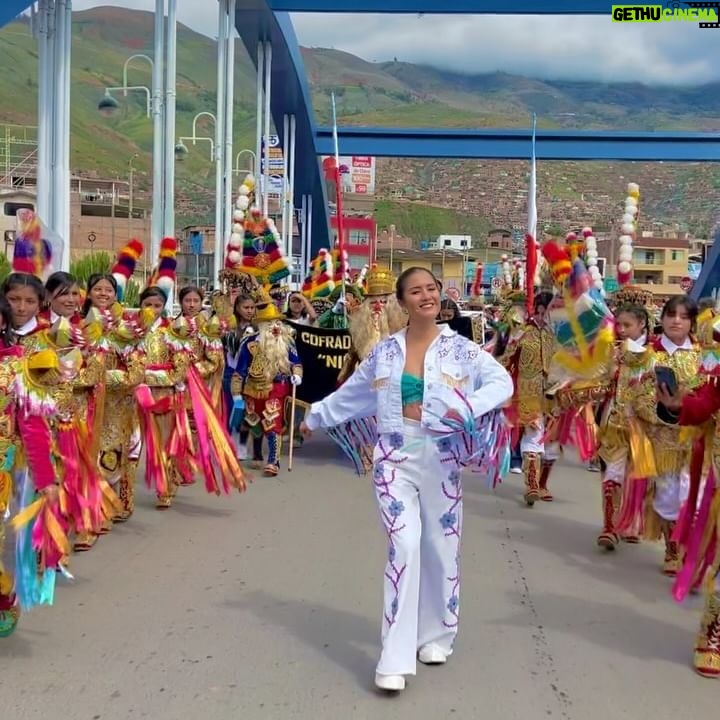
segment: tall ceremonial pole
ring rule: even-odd
[[[347,269],[345,266],[345,248],[342,191],[341,176],[339,157],[339,146],[337,120],[335,97],[334,92],[331,97],[332,103],[333,127],[333,136],[335,159],[336,204],[337,229],[338,237],[338,254],[341,267],[341,297],[344,302],[346,296],[345,277]]]
[[[528,214],[526,236],[525,235],[526,247],[525,289],[526,297],[526,306],[529,314],[533,313],[534,293],[538,262],[537,224],[536,187],[536,128],[537,118],[533,113],[533,119],[531,149],[531,167],[528,194]]]

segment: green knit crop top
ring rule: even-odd
[[[401,397],[403,406],[416,403],[421,403],[423,399],[424,389],[424,383],[423,379],[408,373],[404,372],[401,377]]]

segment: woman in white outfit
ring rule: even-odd
[[[434,322],[440,309],[440,283],[428,270],[410,267],[397,279],[396,297],[409,316],[408,327],[380,342],[343,386],[322,401],[313,404],[300,429],[306,436],[316,429],[334,427],[355,419],[377,416],[378,439],[374,453],[373,477],[376,497],[388,541],[382,633],[382,651],[375,678],[377,687],[395,692],[405,688],[405,676],[416,674],[416,659],[428,664],[444,663],[452,651],[458,625],[459,603],[459,551],[462,515],[462,495],[459,465],[441,461],[442,444],[430,430],[437,399],[453,394],[462,405],[462,396],[448,392],[448,387],[461,391],[477,419],[508,401],[513,393],[512,381],[506,370],[477,344]],[[447,416],[456,417],[452,407]]]

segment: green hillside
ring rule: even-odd
[[[401,62],[371,63],[344,52],[320,48],[302,48],[317,120],[322,124],[330,121],[330,96],[335,92],[340,124],[404,127],[527,127],[535,111],[540,127],[720,131],[720,84],[691,88],[653,88],[631,83],[612,84],[544,81],[498,73],[463,75]],[[124,59],[135,53],[152,54],[153,15],[147,12],[102,7],[73,14],[71,138],[71,166],[74,174],[126,179],[133,154],[139,188],[149,190],[151,173],[152,123],[145,115],[144,93],[115,94],[122,108],[111,120],[101,117],[96,109],[105,87],[121,85]],[[381,160],[378,165],[379,225],[390,222],[423,235],[442,224],[445,233],[476,222],[479,229],[500,223],[505,227],[522,221],[527,163],[497,161]],[[644,218],[701,229],[709,225],[720,202],[720,171],[708,164],[592,163],[540,163],[538,185],[547,221],[563,225],[568,217],[607,224],[616,214],[623,186],[631,176],[642,184]],[[0,30],[0,56],[9,72],[0,73],[0,97],[13,99],[0,105],[0,123],[37,125],[37,43],[31,38],[28,23],[17,21]],[[190,136],[192,119],[200,111],[216,111],[216,42],[179,25],[177,65],[177,136]],[[213,221],[215,174],[207,143],[199,143],[176,169],[178,224]],[[236,53],[234,144],[236,150],[255,147],[255,70],[239,40]],[[131,63],[128,84],[151,86],[149,64],[138,61]],[[214,136],[213,124],[204,120],[198,124],[198,134]],[[416,202],[395,204],[382,200],[399,195]],[[498,207],[492,202],[498,192],[507,201]],[[446,206],[454,204],[434,214],[429,205]]]
[[[400,235],[418,240],[431,240],[442,234],[470,235],[477,238],[485,237],[492,228],[490,222],[484,219],[460,213],[447,209],[414,202],[402,202],[383,200],[377,202],[375,206],[375,215],[378,226],[387,228],[393,223]]]

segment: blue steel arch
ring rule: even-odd
[[[387,156],[509,158],[527,158],[530,145],[530,132],[521,130],[407,130],[353,127],[339,129],[342,153]],[[537,157],[542,159],[591,160],[613,159],[617,160],[720,161],[720,133],[659,133],[556,131],[539,131],[537,139]],[[610,21],[611,4],[604,0],[585,0],[581,4],[574,0],[238,0],[269,18],[273,13],[288,23],[287,12],[442,14],[482,14],[603,15]],[[720,242],[714,243],[700,276],[693,289],[693,296],[699,297],[720,286]],[[313,132],[312,144],[316,155],[332,152],[331,128],[315,128],[312,108],[306,107],[305,113]],[[294,58],[292,65],[301,86],[305,87],[304,70],[295,35],[283,34],[283,51]],[[326,240],[317,236],[317,229],[327,227],[327,221],[314,220],[313,250],[317,250]],[[281,103],[273,114],[278,127],[284,111]],[[304,92],[305,103],[309,100],[309,93]],[[245,45],[252,46],[252,37]]]
[[[264,0],[240,0],[236,12],[236,28],[256,68],[258,62],[257,51],[259,42],[268,41],[272,44],[271,91],[270,108],[276,131],[286,152],[289,144],[284,136],[284,115],[296,115],[296,153],[294,206],[300,207],[303,194],[312,196],[312,248],[314,252],[330,245],[330,232],[328,216],[328,201],[315,142],[315,126],[309,89],[299,44],[289,14],[282,12],[274,13]]]
[[[0,27],[4,26],[30,7],[34,3],[27,0],[3,0],[0,4]]]

